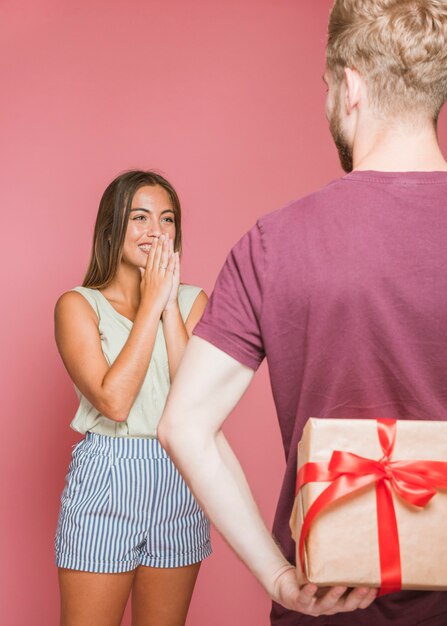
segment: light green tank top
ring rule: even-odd
[[[160,321],[148,370],[140,391],[132,407],[126,422],[116,422],[102,415],[75,387],[80,403],[71,425],[74,430],[84,434],[88,431],[114,437],[146,437],[155,438],[157,426],[162,414],[168,393],[170,384],[167,351],[161,321]],[[117,312],[103,295],[96,289],[77,287],[73,290],[84,296],[98,316],[102,349],[106,359],[110,365],[114,362],[127,340],[133,324],[130,320]],[[193,304],[201,289],[191,285],[180,285],[178,296],[179,306],[183,320],[186,321]]]

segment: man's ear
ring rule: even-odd
[[[350,115],[360,102],[362,90],[362,80],[359,73],[355,69],[345,68],[344,71],[345,97],[346,114]]]

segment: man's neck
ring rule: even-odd
[[[394,121],[388,125],[384,121],[370,120],[366,123],[358,125],[356,136],[354,142],[353,161],[355,170],[397,171],[447,171],[447,163],[442,154],[439,146],[435,129],[429,121],[423,119],[408,121]]]

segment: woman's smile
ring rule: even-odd
[[[138,246],[141,251],[147,255],[149,252],[152,246],[152,244],[150,243],[142,243],[144,244],[139,244]]]

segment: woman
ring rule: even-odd
[[[56,561],[59,568],[62,626],[112,626],[120,624],[129,595],[132,590],[133,626],[179,626],[184,624],[201,560],[210,554],[208,522],[156,438],[156,430],[169,388],[192,330],[203,312],[208,297],[199,288],[180,284],[181,216],[179,198],[169,182],[153,171],[129,171],[117,177],[106,189],[101,200],[95,228],[92,257],[83,285],[62,295],[55,309],[56,341],[65,366],[76,387],[81,402],[71,427],[87,436],[75,448],[64,491],[56,539]]]

